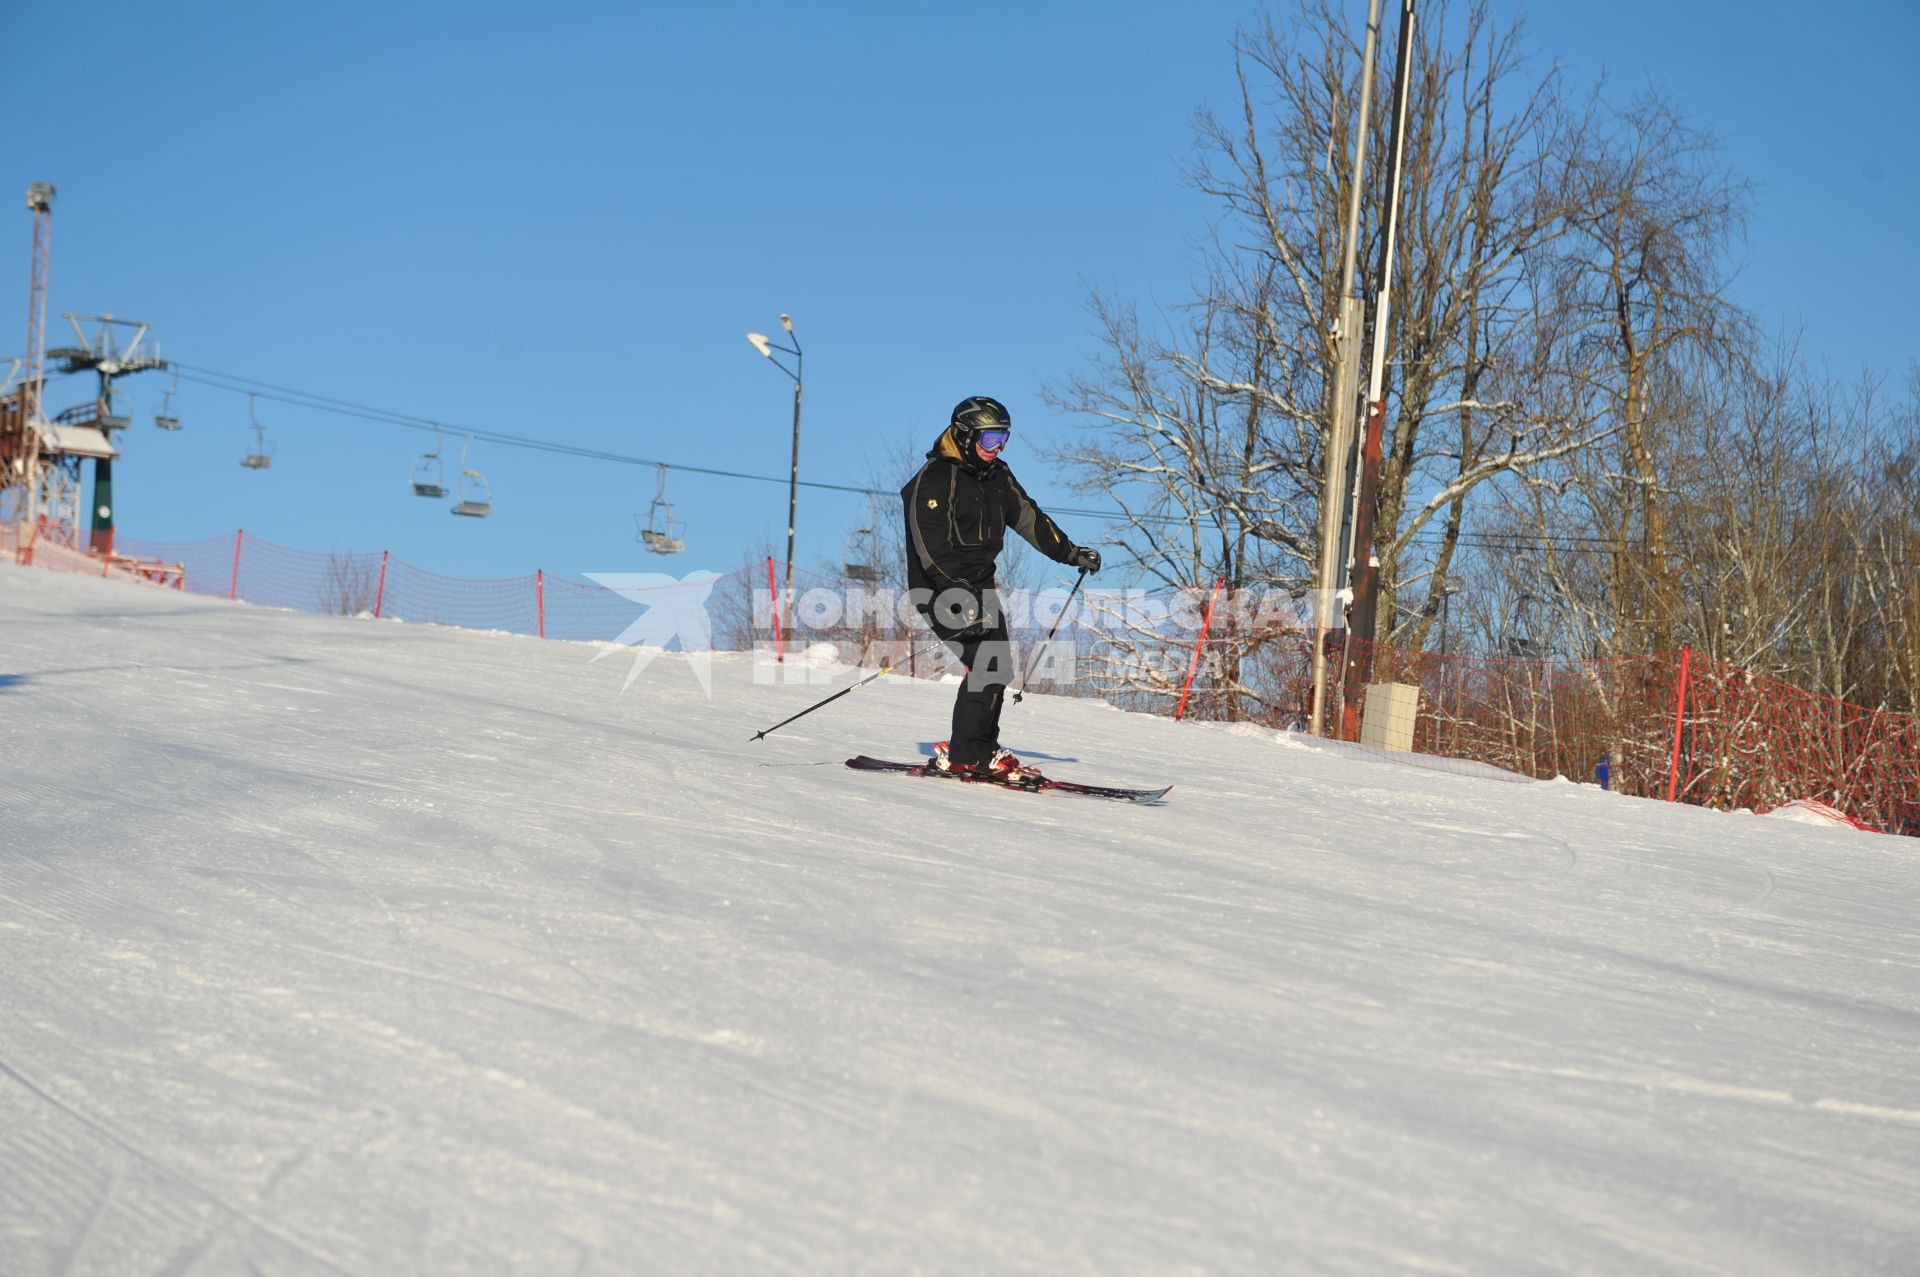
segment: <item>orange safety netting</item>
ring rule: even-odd
[[[1617,792],[1724,808],[1768,809],[1799,800],[1826,804],[1875,830],[1920,835],[1920,719],[1822,696],[1684,651],[1610,660],[1516,660],[1393,648],[1333,636],[1322,734],[1422,766],[1532,778],[1604,779]],[[488,581],[441,576],[382,553],[312,553],[239,534],[186,543],[118,538],[111,558],[49,547],[34,562],[58,570],[139,577],[195,593],[290,609],[603,642],[616,640],[655,603],[680,601],[706,617],[713,648],[797,652],[829,642],[841,662],[929,677],[958,669],[946,651],[923,652],[928,636],[902,586],[796,570],[789,598],[784,580],[765,567],[678,579],[654,573],[617,587],[550,578],[544,571]],[[1067,605],[1066,591],[1003,592],[1022,674],[1034,667],[1034,690],[1103,696],[1126,708],[1215,720],[1307,730],[1312,709],[1312,635],[1281,595],[1229,590],[1199,643],[1212,591],[1089,593]],[[0,526],[0,551],[19,552],[17,530]],[[1058,623],[1044,661],[1033,667],[1042,638]],[[1357,670],[1349,704],[1341,671]]]
[[[1614,790],[1726,809],[1768,810],[1799,800],[1822,801],[1874,830],[1920,835],[1920,719],[1821,696],[1688,651],[1610,660],[1517,660],[1437,655],[1354,642],[1346,657],[1367,672],[1367,701],[1357,708],[1360,739],[1388,748],[1481,762],[1532,777],[1594,778],[1603,767]],[[1381,689],[1408,688],[1398,699]]]

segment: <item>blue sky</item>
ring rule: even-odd
[[[165,435],[149,424],[166,380],[151,372],[128,383],[140,414],[116,477],[122,534],[174,540],[248,532],[309,549],[388,549],[430,570],[469,576],[736,567],[757,546],[783,546],[792,385],[743,340],[790,311],[808,354],[802,478],[862,484],[887,452],[923,448],[959,397],[989,392],[1012,406],[1018,435],[1009,459],[1041,500],[1079,506],[1025,445],[1070,431],[1039,399],[1093,354],[1084,302],[1089,284],[1145,302],[1180,298],[1209,209],[1178,180],[1195,107],[1232,101],[1231,38],[1256,5],[1194,0],[1182,5],[745,6],[94,5],[84,25],[43,4],[13,18],[0,60],[6,81],[44,86],[15,124],[0,185],[57,184],[50,308],[146,319],[170,356],[186,363],[462,425],[780,479],[763,485],[674,472],[668,482],[689,552],[659,560],[635,543],[635,518],[653,499],[653,470],[477,444],[472,462],[493,481],[496,515],[477,522],[407,494],[408,464],[432,436],[261,401],[277,459],[265,473],[237,465],[251,440],[245,397],[185,383],[173,406],[187,428]],[[1532,5],[1533,46],[1586,78],[1606,68],[1620,93],[1651,82],[1727,137],[1729,161],[1760,185],[1739,294],[1772,324],[1807,324],[1809,349],[1846,374],[1865,366],[1899,377],[1915,355],[1912,124],[1920,115],[1920,17],[1908,3],[1801,4]],[[832,559],[864,512],[858,497],[801,491],[800,563]],[[10,270],[25,295],[31,223],[12,195]],[[51,408],[87,394],[76,379],[50,389]],[[1071,535],[1091,541],[1101,524],[1062,517]]]

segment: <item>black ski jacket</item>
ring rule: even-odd
[[[993,586],[997,559],[1009,526],[1048,558],[1071,565],[1075,546],[1051,519],[1033,502],[1003,461],[982,462],[976,453],[963,454],[950,427],[927,454],[927,462],[902,490],[906,519],[906,542],[909,587],[939,592],[957,586],[977,593]]]

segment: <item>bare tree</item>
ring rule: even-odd
[[[1100,494],[1124,511],[1127,523],[1106,537],[1152,580],[1170,587],[1198,587],[1221,575],[1236,583],[1299,580],[1313,546],[1299,531],[1312,526],[1311,455],[1314,422],[1309,414],[1276,412],[1261,394],[1238,392],[1223,383],[1221,369],[1229,364],[1259,378],[1264,352],[1261,343],[1234,340],[1235,315],[1210,298],[1185,310],[1196,322],[1184,341],[1151,341],[1142,334],[1135,309],[1095,295],[1091,303],[1107,353],[1090,373],[1075,375],[1048,396],[1054,405],[1092,420],[1096,427],[1084,440],[1051,454],[1074,469],[1077,489]],[[1287,449],[1276,449],[1272,436],[1276,429],[1291,429]]]
[[[317,590],[316,607],[321,613],[356,617],[374,610],[379,581],[379,568],[371,556],[335,553],[329,553],[326,569]]]
[[[1871,599],[1879,656],[1876,666],[1881,682],[1877,697],[1867,702],[1920,713],[1920,504],[1913,496],[1920,488],[1920,363],[1909,368],[1905,400],[1897,407],[1869,450],[1863,470],[1862,517],[1850,527],[1853,554],[1860,570],[1861,587]]]
[[[1597,412],[1617,429],[1615,448],[1573,460],[1568,472],[1587,499],[1586,525],[1615,543],[1607,591],[1615,606],[1608,637],[1617,651],[1661,650],[1674,645],[1681,587],[1671,524],[1676,496],[1684,491],[1698,435],[1719,408],[1709,388],[1719,379],[1747,377],[1753,338],[1749,316],[1728,298],[1732,251],[1743,233],[1751,192],[1725,165],[1718,140],[1657,95],[1644,94],[1623,109],[1601,108],[1596,142],[1570,157],[1563,177],[1575,194],[1568,216],[1572,231],[1559,252],[1541,263],[1541,275],[1573,338],[1567,375],[1582,382]]]
[[[1891,404],[1874,376],[1845,384],[1809,368],[1792,338],[1765,348],[1746,343],[1730,363],[1680,361],[1656,382],[1663,424],[1647,441],[1666,559],[1654,564],[1639,476],[1628,449],[1592,456],[1498,492],[1468,534],[1501,539],[1517,551],[1482,563],[1473,587],[1482,600],[1530,592],[1548,602],[1549,650],[1563,655],[1616,656],[1656,651],[1656,605],[1665,591],[1669,645],[1687,644],[1721,663],[1873,708],[1915,709],[1916,596],[1920,587],[1920,509],[1912,499],[1920,459],[1920,393]]]
[[[1290,15],[1241,32],[1235,43],[1237,108],[1231,117],[1200,111],[1191,180],[1221,211],[1200,249],[1204,265],[1193,297],[1147,332],[1132,307],[1097,296],[1092,301],[1106,358],[1056,392],[1054,402],[1087,418],[1092,442],[1062,452],[1086,487],[1120,503],[1131,519],[1117,538],[1156,578],[1170,585],[1201,586],[1222,575],[1234,584],[1305,585],[1315,548],[1320,478],[1333,417],[1353,407],[1332,402],[1333,322],[1339,303],[1338,259],[1355,125],[1375,130],[1374,154],[1385,152],[1386,97],[1370,120],[1355,121],[1359,56],[1344,14],[1324,0],[1300,0]],[[1471,492],[1496,476],[1568,455],[1616,428],[1593,415],[1564,412],[1565,389],[1544,373],[1568,335],[1552,328],[1549,301],[1539,290],[1538,260],[1571,231],[1581,189],[1566,179],[1591,139],[1590,113],[1568,108],[1557,69],[1529,72],[1519,22],[1500,27],[1479,0],[1453,11],[1439,3],[1416,41],[1397,296],[1388,344],[1395,353],[1390,420],[1377,492],[1383,637],[1395,630],[1394,592],[1423,579],[1437,599]],[[1368,210],[1384,208],[1384,165],[1370,168]],[[1376,262],[1383,229],[1372,212],[1360,231]],[[1442,545],[1431,553],[1429,528],[1437,523]]]
[[[1845,385],[1809,370],[1795,340],[1766,343],[1730,290],[1753,196],[1712,133],[1655,92],[1613,102],[1603,83],[1575,94],[1557,69],[1529,66],[1520,22],[1496,23],[1483,0],[1425,6],[1414,53],[1384,439],[1373,489],[1374,543],[1377,613],[1353,617],[1359,637],[1423,648],[1443,615],[1464,647],[1518,656],[1643,657],[1688,643],[1718,661],[1872,706],[1916,708],[1920,695],[1920,368],[1897,404],[1873,377]],[[1332,402],[1339,252],[1356,127],[1384,154],[1388,103],[1356,120],[1358,47],[1330,0],[1301,0],[1236,36],[1233,110],[1197,113],[1190,179],[1216,209],[1187,298],[1154,312],[1096,292],[1090,303],[1103,355],[1050,394],[1087,426],[1083,438],[1057,451],[1082,488],[1116,504],[1126,519],[1110,537],[1156,584],[1198,591],[1222,576],[1233,586],[1299,590],[1315,559],[1320,483],[1332,421],[1355,406]],[[1119,611],[1107,623],[1115,692],[1163,700],[1172,687],[1160,623]],[[1366,173],[1363,292],[1379,277],[1384,164]],[[1216,675],[1225,689],[1277,686],[1228,663]]]

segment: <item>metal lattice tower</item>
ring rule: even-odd
[[[50,249],[51,211],[55,191],[51,183],[37,182],[27,187],[26,202],[34,221],[32,265],[24,375],[12,395],[0,404],[0,521],[19,525],[23,553],[29,553],[42,510],[43,483],[42,444],[47,429],[41,400],[44,388],[45,316]]]
[[[26,193],[27,204],[33,214],[34,232],[31,287],[28,322],[27,377],[29,420],[44,420],[41,398],[44,386],[45,338],[45,317],[50,253],[51,211],[55,190],[50,183],[32,183]]]

